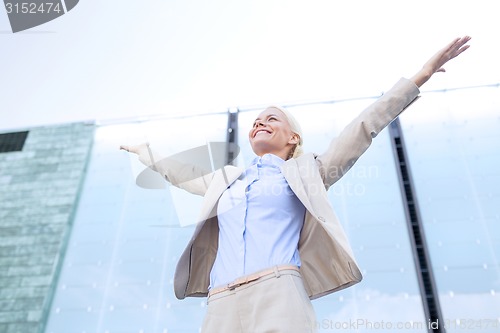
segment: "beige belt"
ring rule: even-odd
[[[233,290],[238,287],[249,283],[257,280],[261,278],[272,274],[276,274],[280,271],[287,270],[294,270],[299,272],[299,268],[294,265],[280,265],[275,267],[260,271],[237,279],[230,283],[225,286],[218,287],[216,288],[212,288],[209,292],[208,297],[212,296],[219,293],[230,290]]]

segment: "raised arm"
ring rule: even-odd
[[[402,79],[391,89],[366,109],[345,128],[336,139],[332,141],[327,151],[316,158],[321,175],[327,188],[341,178],[352,166],[371,144],[373,138],[392,121],[416,99],[419,93],[419,89],[435,72],[445,72],[443,65],[466,50],[469,46],[465,45],[471,38],[466,36],[454,40],[428,60],[424,65],[410,80]]]
[[[148,142],[137,145],[121,145],[119,149],[132,153],[137,154],[139,159],[144,165],[161,174],[165,179],[173,185],[194,194],[200,195],[204,195],[210,183],[214,173],[208,168],[200,166],[199,163],[194,163],[197,159],[187,155],[187,159],[191,162],[186,161],[186,156],[182,157],[183,153],[167,157],[163,157],[151,149]],[[200,153],[194,150],[191,153]]]

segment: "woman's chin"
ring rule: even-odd
[[[250,142],[253,150],[256,154],[259,152],[263,152],[265,153],[273,149],[273,145],[267,140],[266,140],[263,138],[255,138]]]

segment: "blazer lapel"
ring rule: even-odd
[[[298,163],[297,165],[296,159],[288,159],[282,166],[282,172],[289,186],[305,207],[314,217],[314,211],[312,205],[306,192],[304,188],[304,184],[301,177],[300,178]]]
[[[203,204],[200,212],[198,221],[202,222],[216,215],[215,207],[218,200],[224,191],[243,173],[244,169],[232,166],[226,166],[215,173],[210,186],[205,194]]]

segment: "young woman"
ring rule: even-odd
[[[256,157],[252,164],[245,169],[229,166],[209,174],[195,165],[189,165],[171,158],[161,160],[146,144],[119,147],[139,155],[140,161],[163,175],[167,181],[190,192],[205,197],[199,223],[177,265],[174,281],[175,294],[180,299],[190,296],[208,296],[208,308],[201,332],[314,332],[316,319],[310,300],[323,296],[361,281],[362,277],[344,232],[327,198],[327,190],[348,170],[370,145],[374,137],[418,97],[420,87],[436,72],[444,72],[443,65],[467,49],[470,37],[466,36],[454,40],[438,52],[410,79],[400,79],[393,88],[366,109],[344,129],[323,154],[302,154],[302,135],[299,124],[286,110],[275,106],[268,107],[257,117],[249,133],[249,140]]]

